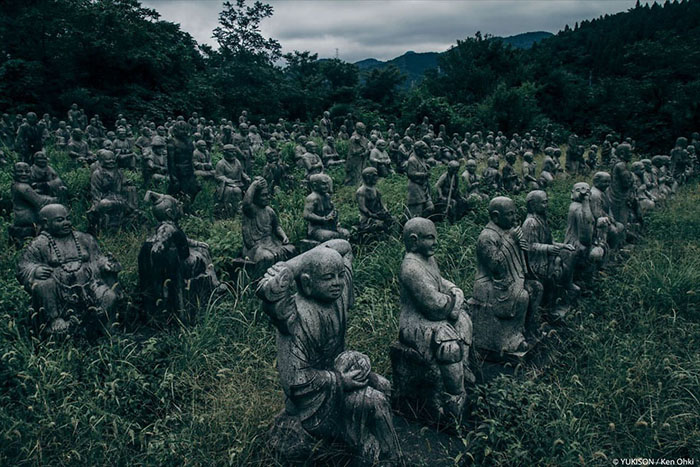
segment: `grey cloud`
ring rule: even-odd
[[[267,36],[279,40],[285,52],[296,50],[308,50],[322,57],[333,57],[337,48],[341,59],[355,61],[366,58],[390,59],[412,49],[417,52],[446,50],[459,39],[471,36],[477,31],[505,37],[523,32],[542,30],[556,32],[566,25],[605,14],[623,11],[633,6],[636,0],[539,0],[535,1],[513,0],[395,0],[391,1],[359,0],[267,0],[274,8],[274,17],[262,21],[261,30]],[[210,34],[217,25],[222,2],[205,0],[144,0],[144,6],[157,9],[165,20],[177,22],[199,42],[216,45]]]

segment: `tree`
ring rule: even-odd
[[[271,38],[266,39],[261,33],[259,26],[262,20],[273,15],[273,7],[256,0],[252,6],[246,6],[246,0],[236,0],[234,5],[228,1],[223,3],[224,8],[219,15],[220,26],[214,29],[213,34],[220,46],[223,53],[232,55],[238,58],[252,58],[269,63],[273,63],[281,57],[281,46],[278,41]]]

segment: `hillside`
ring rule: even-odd
[[[433,52],[417,53],[413,51],[409,51],[404,54],[387,61],[382,61],[372,58],[365,59],[354,63],[362,72],[394,65],[406,76],[404,86],[409,87],[421,81],[426,71],[438,67],[438,57],[443,53]],[[536,43],[553,35],[552,33],[541,31],[536,32],[529,32],[503,38],[494,36],[493,40],[500,40],[518,49],[529,49]]]

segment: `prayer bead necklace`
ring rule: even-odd
[[[57,246],[51,234],[47,232],[42,232],[42,235],[46,236],[50,247],[52,251],[53,251],[59,262],[61,269],[68,273],[73,273],[78,271],[82,266],[82,251],[78,241],[73,230],[70,234],[73,240],[77,253],[77,262],[79,263],[77,267],[73,269],[68,268],[66,265],[68,262],[63,260],[64,259]]]

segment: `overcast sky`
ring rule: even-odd
[[[461,39],[471,36],[477,31],[497,36],[507,36],[530,31],[547,31],[555,33],[565,26],[586,19],[593,19],[603,14],[624,11],[634,6],[634,0],[391,0],[267,0],[274,8],[274,15],[260,23],[263,34],[279,41],[285,53],[297,50],[318,53],[320,58],[334,57],[338,48],[338,57],[351,63],[365,58],[390,59],[412,50],[416,52],[444,51]],[[143,6],[156,9],[163,19],[177,23],[200,43],[216,44],[211,32],[218,24],[218,15],[222,8],[222,0],[142,0]]]

